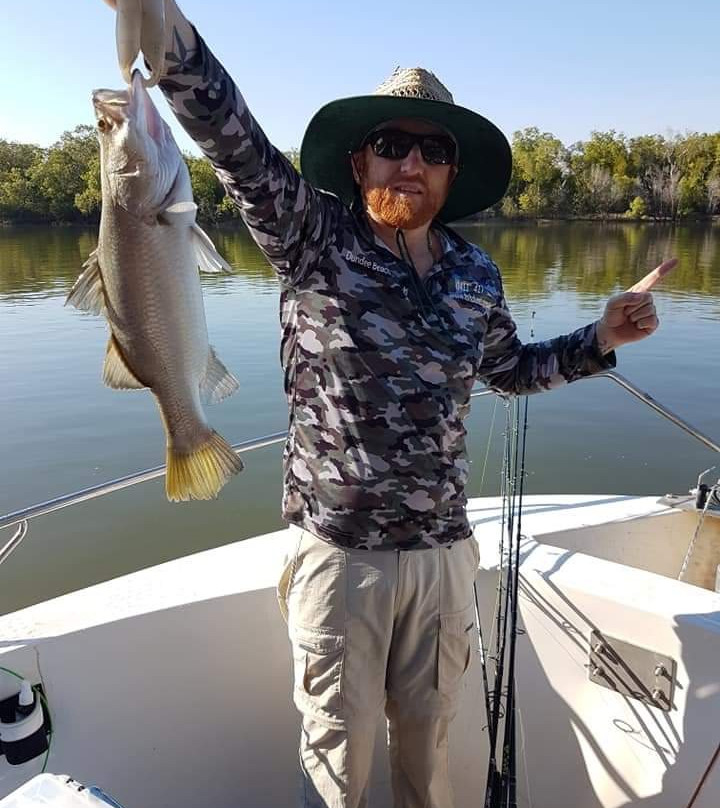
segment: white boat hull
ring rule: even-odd
[[[0,617],[0,664],[44,685],[55,725],[48,770],[97,784],[128,808],[239,808],[287,808],[296,802],[299,719],[292,702],[290,647],[275,597],[275,583],[293,537],[283,530],[176,560]],[[529,496],[524,500],[521,581],[521,615],[525,633],[518,638],[517,680],[520,738],[518,791],[521,805],[536,808],[618,808],[622,806],[684,808],[705,776],[692,808],[717,808],[720,804],[720,763],[707,772],[720,732],[720,594],[676,579],[698,518],[645,497]],[[667,712],[589,682],[587,664],[591,629],[671,657],[678,664],[673,710]],[[482,805],[489,745],[478,660],[465,681],[461,707],[451,731],[451,768],[457,808]],[[482,553],[478,581],[483,626],[488,636],[496,593],[499,499],[472,499],[468,509]],[[720,521],[709,519],[688,573],[705,586],[720,561]],[[392,805],[382,726],[379,722],[371,796],[372,808]],[[42,758],[12,768],[0,757],[0,798],[40,771]],[[0,672],[0,699],[18,690],[14,679]]]

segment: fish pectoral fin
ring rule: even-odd
[[[195,223],[198,206],[193,202],[189,201],[180,201],[167,206],[156,218],[163,224],[176,227],[193,227]]]
[[[196,223],[197,206],[194,202],[186,201],[180,201],[167,206],[156,218],[162,224],[177,227],[190,227],[191,244],[194,249],[198,266],[201,272],[214,273],[222,272],[233,275],[233,269],[218,252],[214,244],[207,234]]]
[[[200,385],[200,392],[202,403],[211,404],[219,402],[236,391],[239,386],[238,380],[230,373],[216,355],[214,349],[210,346],[208,361],[205,376]]]
[[[192,241],[195,248],[198,265],[201,272],[214,273],[223,272],[227,274],[233,274],[232,268],[218,252],[213,242],[203,230],[194,222],[191,231]]]
[[[66,300],[65,305],[70,304],[80,310],[96,314],[106,314],[103,280],[101,275],[96,248],[90,255],[83,265],[83,271],[76,280]]]
[[[143,389],[147,386],[139,381],[130,369],[121,353],[120,349],[114,336],[112,334],[107,346],[105,359],[103,369],[103,381],[106,386],[115,389]]]

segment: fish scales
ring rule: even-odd
[[[160,225],[149,226],[135,222],[123,211],[111,210],[101,242],[110,245],[106,255],[100,255],[101,264],[111,269],[104,274],[107,296],[113,310],[113,332],[127,352],[125,356],[134,367],[143,368],[144,380],[150,387],[162,381],[163,369],[171,368],[176,371],[171,378],[177,383],[181,377],[199,379],[207,363],[207,331],[200,285],[196,282],[197,267],[192,259],[193,250],[188,237],[171,227]]]
[[[197,227],[188,170],[165,122],[159,117],[137,70],[127,91],[98,90],[93,94],[101,148],[102,208],[99,244],[67,299],[79,308],[105,314],[111,331],[103,374],[104,382],[115,389],[149,388],[156,398],[167,434],[166,492],[170,500],[205,499],[215,497],[230,476],[242,469],[242,463],[226,441],[207,424],[202,403],[218,401],[235,391],[238,384],[209,347],[198,265],[209,271],[230,270],[205,234]]]

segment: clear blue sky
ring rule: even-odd
[[[720,132],[719,0],[689,0],[685,3],[639,0],[517,2],[394,0],[288,2],[284,0],[255,2],[220,0],[184,0],[182,8],[232,74],[265,132],[282,150],[299,145],[308,120],[322,104],[335,98],[371,92],[396,66],[425,66],[437,74],[461,104],[488,116],[507,134],[530,125],[555,134],[566,144],[588,137],[592,130],[616,129],[630,135],[693,131]],[[114,42],[114,13],[100,0],[5,0],[2,4],[0,63],[0,137],[47,145],[76,124],[93,122],[89,94],[95,87],[121,87]],[[181,148],[190,149],[190,141],[173,126]],[[159,107],[168,121],[172,116],[163,101]]]

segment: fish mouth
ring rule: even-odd
[[[128,91],[131,113],[139,129],[143,129],[160,147],[166,143],[166,126],[152,100],[146,88],[144,79],[140,70],[135,69],[132,74],[132,82]]]
[[[127,90],[96,89],[92,93],[92,98],[93,104],[101,106],[127,106],[129,103],[129,94]]]
[[[137,131],[145,133],[160,146],[164,146],[168,139],[166,131],[166,126],[146,89],[141,72],[136,68],[132,75],[132,82],[127,89],[120,90],[104,89],[97,89],[92,92],[92,102],[98,118],[105,117],[117,123],[121,123],[126,120],[130,120]]]
[[[119,123],[127,117],[127,109],[130,102],[129,93],[125,90],[96,89],[92,93],[92,102],[98,116],[105,116]]]

